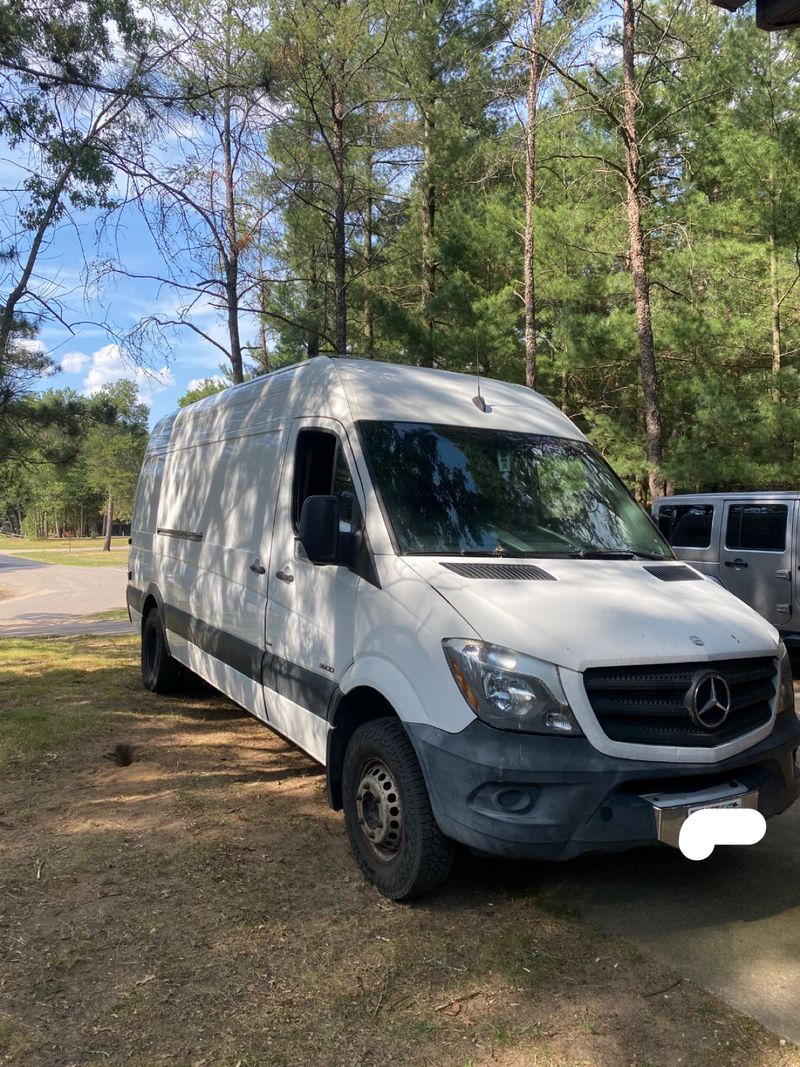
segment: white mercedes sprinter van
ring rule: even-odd
[[[128,594],[131,619],[141,628],[143,684],[157,693],[179,687],[183,667],[195,672],[326,766],[330,804],[343,811],[354,855],[367,877],[394,900],[429,892],[448,875],[457,841],[484,855],[554,859],[662,842],[675,845],[681,824],[698,806],[755,806],[767,817],[785,810],[799,793],[795,757],[800,738],[788,661],[775,628],[740,601],[681,561],[579,430],[547,400],[523,387],[483,380],[461,374],[322,356],[200,401],[159,423],[152,434],[139,482],[133,522]]]

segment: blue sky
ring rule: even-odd
[[[54,229],[38,260],[32,288],[60,306],[65,325],[52,318],[41,323],[37,341],[60,367],[57,373],[37,385],[38,390],[69,387],[87,395],[106,384],[126,377],[137,381],[140,399],[151,409],[151,424],[177,407],[177,400],[195,381],[218,374],[223,353],[191,330],[178,328],[170,338],[170,350],[151,351],[143,364],[137,365],[120,346],[119,340],[139,319],[154,312],[168,313],[177,299],[173,291],[152,281],[108,275],[98,283],[87,283],[86,263],[95,264],[110,257],[135,274],[159,273],[160,258],[141,214],[131,206],[117,219],[113,232],[98,233],[99,215],[92,211],[73,214]],[[215,338],[225,341],[225,327],[216,309],[201,303],[192,315],[194,323]],[[0,161],[0,184],[8,190],[25,176],[8,153]],[[0,223],[5,234],[12,232],[15,207],[12,196],[0,200]],[[240,323],[244,343],[254,341],[258,326],[244,314]],[[25,242],[20,242],[20,255],[27,253]],[[35,304],[19,310],[35,310]]]
[[[189,329],[177,329],[170,339],[171,351],[151,351],[144,366],[134,363],[116,340],[144,316],[155,311],[167,312],[176,298],[172,291],[151,281],[112,276],[86,290],[83,258],[94,259],[98,251],[109,254],[108,240],[95,247],[97,218],[87,212],[68,225],[60,226],[37,266],[37,273],[58,295],[72,332],[54,319],[42,326],[38,335],[46,350],[60,366],[60,371],[39,385],[39,389],[69,387],[86,394],[123,377],[137,381],[140,399],[151,408],[151,424],[177,406],[177,400],[194,381],[218,374],[223,354]],[[115,237],[116,255],[123,267],[134,273],[156,272],[159,259],[142,217],[131,208]],[[224,328],[216,310],[204,305],[193,317],[197,325],[212,335],[224,339]],[[247,322],[242,323],[243,333],[247,335]]]

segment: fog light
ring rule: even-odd
[[[525,791],[518,789],[508,789],[497,794],[496,799],[497,804],[505,810],[513,812],[518,812],[526,810],[531,806],[532,801],[530,795]]]

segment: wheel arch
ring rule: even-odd
[[[397,711],[385,696],[375,688],[367,684],[355,686],[346,693],[340,691],[331,715],[331,728],[328,733],[326,763],[326,774],[328,801],[333,810],[342,810],[342,776],[345,754],[350,740],[357,729],[363,724],[377,719],[390,717],[401,721]]]
[[[151,583],[145,591],[142,602],[141,614],[141,622],[142,628],[151,608],[156,607],[161,616],[162,625],[164,626],[164,640],[169,652],[169,640],[165,622],[164,599],[157,585]]]

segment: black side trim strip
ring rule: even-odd
[[[204,536],[202,532],[187,531],[183,530],[164,528],[157,528],[157,534],[175,538],[184,539],[196,542],[202,541]]]
[[[167,629],[198,646],[202,650],[247,677],[262,684],[321,718],[329,719],[329,713],[335,706],[339,688],[336,682],[299,665],[268,652],[211,624],[196,618],[181,609],[164,604],[164,624]]]
[[[195,644],[205,652],[253,680],[260,681],[262,677],[262,666],[263,650],[202,620],[195,618],[188,613],[165,603],[164,608],[164,623],[166,628]]]
[[[299,665],[268,652],[263,659],[262,681],[265,686],[309,711],[320,718],[328,718],[328,711],[333,703],[332,697],[338,690],[337,683]]]

